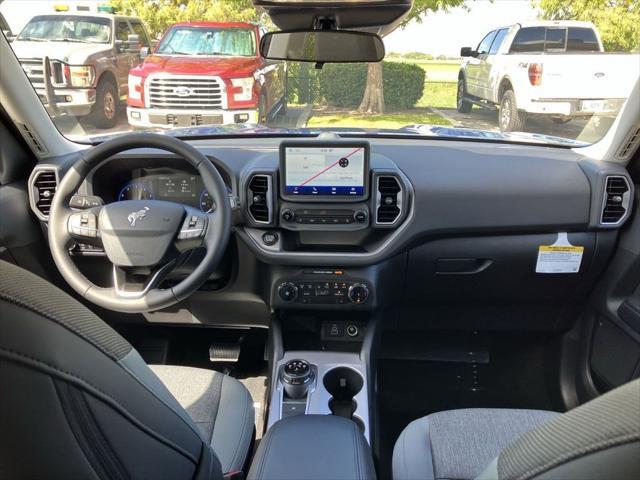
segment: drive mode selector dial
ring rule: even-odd
[[[278,289],[278,294],[281,300],[285,302],[292,302],[297,298],[298,294],[298,289],[296,285],[287,282],[280,285]]]
[[[349,287],[348,292],[348,297],[351,302],[356,304],[360,304],[366,301],[369,295],[369,290],[367,286],[363,284],[359,283],[355,283]]]
[[[314,373],[310,365],[307,361],[300,359],[295,359],[286,363],[283,368],[281,378],[286,394],[291,398],[301,398],[305,396],[314,377]]]

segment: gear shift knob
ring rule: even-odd
[[[306,360],[296,359],[286,363],[282,371],[281,379],[284,386],[285,392],[289,398],[302,398],[306,395],[314,377],[314,373],[310,365]]]

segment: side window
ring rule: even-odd
[[[495,55],[498,51],[504,40],[508,32],[508,29],[502,29],[497,32],[497,33],[489,51],[490,56],[491,55]]]
[[[545,51],[564,51],[566,47],[567,29],[565,28],[546,28]]]
[[[497,32],[496,31],[492,31],[484,37],[484,38],[480,43],[477,48],[477,51],[478,55],[484,54],[488,54],[492,43],[495,37]]]
[[[131,33],[131,31],[129,27],[127,22],[123,21],[119,21],[117,24],[116,29],[116,40],[123,41],[127,41],[128,37]]]
[[[600,51],[600,47],[594,31],[589,28],[582,28],[574,27],[568,29],[568,34],[567,51],[585,51],[596,52]]]
[[[527,27],[519,30],[516,35],[510,50],[511,53],[539,53],[543,52],[545,39],[545,27]]]
[[[143,47],[150,47],[150,43],[147,35],[141,23],[139,22],[131,22],[131,26],[135,34],[139,36],[140,43],[141,43]]]

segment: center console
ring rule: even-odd
[[[371,480],[377,478],[370,447],[356,425],[349,421],[339,417],[320,415],[307,415],[287,418],[278,422],[268,431],[260,443],[248,474],[248,480],[297,480],[310,478],[328,480]]]
[[[357,353],[318,351],[287,351],[275,367],[275,379],[271,394],[268,424],[268,429],[281,419],[299,415],[332,415],[345,418],[354,422],[368,440],[370,435],[368,391],[366,366]]]
[[[319,138],[300,140],[284,141],[280,144],[277,165],[273,160],[273,154],[269,154],[269,161],[254,164],[241,180],[242,203],[246,221],[237,234],[262,261],[273,264],[326,266],[330,265],[357,266],[376,263],[407,228],[412,214],[412,191],[410,182],[390,158],[372,154],[368,142],[323,133]],[[300,295],[297,303],[305,303]],[[344,298],[345,305],[349,305],[349,298]],[[332,304],[324,301],[318,303]]]
[[[401,233],[402,223],[409,213],[410,185],[401,172],[390,162],[385,163],[371,157],[368,143],[344,138],[325,138],[321,140],[300,140],[283,142],[280,147],[278,170],[251,172],[245,182],[247,186],[246,208],[253,221],[239,231],[250,248],[258,251],[269,280],[265,295],[274,314],[270,326],[270,379],[267,429],[250,474],[258,478],[304,478],[309,471],[318,472],[317,478],[362,478],[348,469],[358,464],[365,472],[364,478],[372,478],[370,445],[373,437],[371,413],[373,407],[372,358],[378,306],[392,301],[399,286],[390,284],[391,270],[400,268],[405,260],[399,256],[381,262],[353,265],[350,261],[361,256],[371,256],[370,251],[381,248],[389,237]],[[277,451],[283,451],[282,468],[273,459]],[[329,459],[317,452],[332,452]]]

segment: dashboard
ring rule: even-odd
[[[372,312],[397,305],[404,309],[397,321],[432,321],[451,325],[489,318],[494,324],[512,325],[512,321],[538,329],[557,328],[567,303],[577,301],[589,292],[615,246],[618,230],[630,216],[634,185],[622,165],[589,160],[569,149],[456,141],[349,138],[348,137],[297,139],[260,138],[250,139],[219,139],[193,142],[219,171],[226,185],[233,215],[232,239],[219,271],[177,311],[144,314],[149,321],[246,325],[267,325],[273,310],[352,311]],[[181,157],[140,149],[115,156],[92,171],[78,191],[77,197],[108,203],[131,199],[169,200],[216,212],[197,174]],[[579,270],[570,274],[546,275],[535,272],[539,246],[553,245],[564,231],[571,245],[584,247]],[[30,180],[33,211],[46,223],[46,216],[39,210],[38,177],[52,172],[61,179],[73,159],[37,166]],[[109,285],[111,272],[95,250],[80,251],[77,260],[91,276],[104,271],[105,285]],[[525,306],[526,315],[512,319],[513,305]]]

